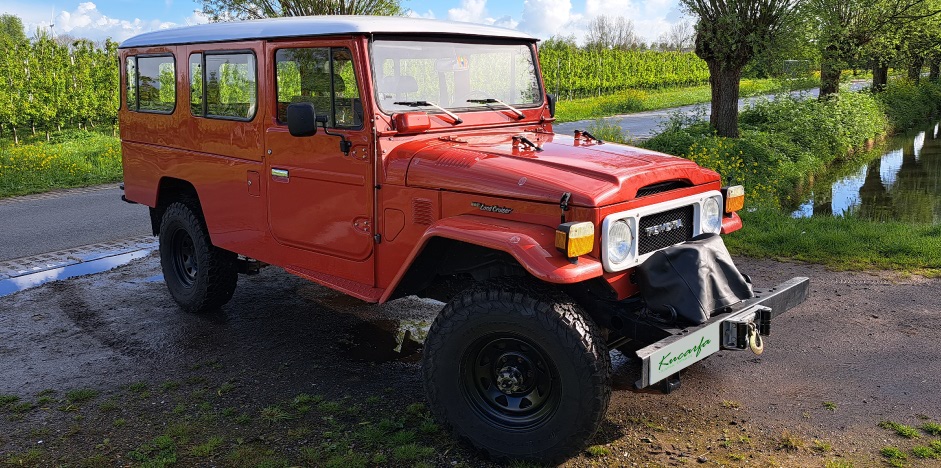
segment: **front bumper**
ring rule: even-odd
[[[809,291],[809,279],[805,277],[796,277],[767,290],[756,290],[753,298],[745,300],[731,307],[731,311],[713,316],[701,325],[675,330],[671,335],[637,351],[637,355],[642,361],[642,376],[635,386],[640,389],[664,380],[685,368],[723,349],[744,349],[746,346],[742,331],[752,326],[763,335],[770,334],[770,320],[775,317],[802,303],[807,298]]]

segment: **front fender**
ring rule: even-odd
[[[535,278],[549,283],[562,284],[573,284],[603,275],[603,266],[598,260],[585,256],[579,257],[578,262],[573,263],[559,252],[554,245],[555,229],[548,227],[519,222],[472,215],[461,215],[437,221],[426,231],[403,265],[390,286],[384,293],[379,302],[385,302],[398,285],[412,263],[421,252],[430,239],[437,237],[460,241],[508,253]]]

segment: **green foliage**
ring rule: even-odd
[[[558,94],[562,100],[618,93],[630,89],[656,89],[672,87],[704,85],[708,83],[709,73],[706,63],[690,52],[667,52],[611,49],[591,50],[577,47],[571,43],[560,41],[547,41],[539,50],[539,57],[547,93]]]
[[[905,454],[898,448],[893,446],[887,446],[880,449],[880,454],[884,457],[891,460],[903,460],[907,458]]]
[[[171,437],[165,435],[154,438],[151,442],[142,445],[137,449],[129,453],[128,457],[133,460],[139,462],[142,467],[154,468],[170,466],[177,462],[176,444]]]
[[[397,16],[405,13],[400,0],[367,0],[346,2],[313,0],[298,0],[290,2],[284,2],[268,0],[202,0],[202,12],[215,22],[224,21],[294,16],[335,15],[380,15]]]
[[[74,404],[78,404],[86,402],[97,397],[100,393],[96,390],[90,389],[76,389],[78,390],[73,390],[66,393],[66,398],[70,403]]]
[[[50,142],[39,142],[28,144],[0,145],[0,198],[24,194],[44,192],[52,189],[92,185],[121,180],[122,170],[120,143],[117,138],[80,130],[54,134]]]
[[[701,165],[717,171],[727,180],[746,186],[750,206],[778,206],[788,201],[797,186],[803,183],[807,178],[823,172],[835,161],[846,156],[847,152],[885,133],[887,122],[879,103],[873,96],[865,93],[850,93],[835,99],[822,101],[781,96],[773,100],[760,101],[741,113],[742,137],[737,139],[716,136],[701,117],[674,116],[661,133],[643,144],[648,148],[689,158]]]
[[[928,434],[935,436],[941,436],[941,424],[930,422],[922,424],[921,429]]]
[[[632,142],[629,136],[624,134],[623,130],[620,125],[620,121],[613,121],[609,119],[598,119],[589,125],[587,131],[593,136],[603,141],[624,144],[629,144]]]
[[[879,423],[879,427],[893,431],[899,436],[910,439],[920,438],[921,436],[917,429],[913,428],[913,427],[887,420]]]
[[[923,459],[937,459],[941,458],[941,454],[930,447],[926,446],[916,446],[912,448],[912,452],[915,457]]]
[[[17,16],[10,14],[2,14],[0,17],[0,41],[7,40],[14,42],[26,41],[26,37],[22,20]]]
[[[935,83],[924,83],[916,84],[909,80],[901,79],[890,82],[883,92],[877,94],[877,98],[883,105],[892,127],[900,130],[907,129],[941,114],[941,84]]]

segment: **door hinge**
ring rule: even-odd
[[[380,244],[381,242],[381,234],[376,234],[375,233],[374,238],[376,244]]]

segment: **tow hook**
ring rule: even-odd
[[[748,343],[749,349],[755,354],[760,356],[763,352],[763,341],[758,331],[758,327],[753,323],[749,323],[748,330]]]

